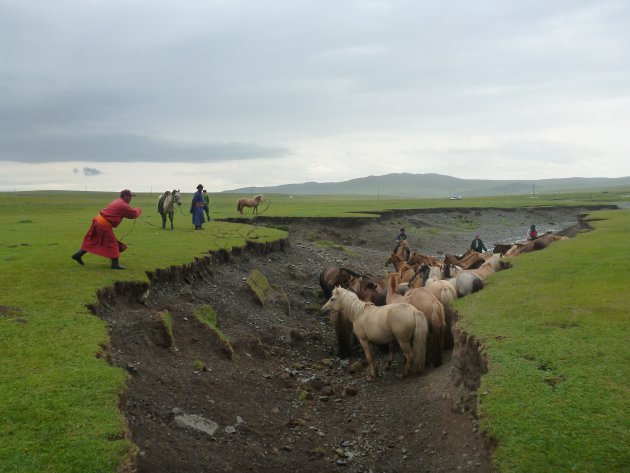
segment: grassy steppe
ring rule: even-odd
[[[187,204],[175,216],[176,232],[161,231],[160,219],[155,210],[156,195],[138,195],[131,204],[145,209],[140,220],[123,222],[116,232],[129,247],[120,260],[129,268],[124,272],[111,271],[107,259],[87,254],[85,268],[78,265],[69,257],[79,246],[93,216],[117,195],[113,193],[32,192],[15,194],[0,194],[0,283],[3,289],[0,301],[0,468],[4,471],[114,472],[134,448],[124,438],[125,422],[118,409],[118,400],[126,378],[126,372],[111,367],[98,355],[107,341],[107,326],[87,311],[86,305],[95,302],[95,291],[118,280],[146,281],[146,271],[186,263],[210,250],[243,245],[246,240],[267,241],[285,236],[283,232],[254,226],[213,221],[204,232],[192,231]],[[348,216],[360,212],[369,217],[385,209],[460,207],[505,207],[597,204],[626,199],[619,194],[603,193],[549,196],[467,199],[463,201],[341,197],[269,196],[261,208],[265,216]],[[213,218],[235,217],[236,195],[215,194],[211,196]],[[617,360],[610,355],[594,357],[589,361],[588,370],[613,371],[619,379]],[[580,268],[587,274],[588,262],[572,259],[567,265],[550,269],[569,278]],[[498,414],[486,410],[486,427],[501,439]],[[595,299],[603,307],[618,304],[617,294],[604,287],[604,293]],[[506,444],[498,452],[499,464],[512,468],[502,458],[515,448],[507,435]],[[509,352],[498,350],[491,369],[499,370]],[[628,266],[608,264],[605,271],[621,277]],[[489,394],[484,397],[484,408],[501,391],[491,386],[483,387]],[[617,412],[628,405],[611,403]],[[601,246],[595,231],[593,246]],[[570,372],[561,371],[568,381]],[[627,371],[620,374],[627,382]],[[524,257],[517,266],[525,265]],[[189,203],[191,194],[184,197]],[[491,331],[486,336],[492,341]]]
[[[489,361],[489,374],[483,377],[479,395],[481,426],[499,441],[494,459],[502,472],[597,472],[630,471],[630,308],[628,294],[630,279],[630,252],[628,248],[630,229],[630,211],[592,212],[594,231],[580,234],[578,238],[555,243],[545,250],[514,258],[512,269],[494,274],[484,291],[458,301],[457,307],[462,316],[459,324],[482,341]]]
[[[86,267],[81,267],[69,258],[78,248],[93,216],[117,195],[113,194],[26,193],[19,195],[0,194],[0,284],[3,290],[0,300],[0,469],[4,472],[98,472],[117,471],[123,459],[134,447],[122,437],[126,427],[117,405],[126,377],[125,371],[111,367],[97,355],[107,343],[107,326],[86,310],[86,304],[95,302],[95,290],[121,280],[146,280],[145,271],[189,262],[209,250],[242,246],[247,239],[256,241],[275,240],[287,234],[280,231],[240,224],[212,222],[203,233],[191,230],[189,214],[176,216],[177,231],[164,231],[155,226],[161,220],[155,211],[154,196],[137,196],[131,205],[144,207],[143,219],[136,222],[125,220],[115,232],[130,246],[120,259],[128,268],[125,272],[110,271],[108,260],[94,255],[85,255]]]

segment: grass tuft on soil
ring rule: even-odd
[[[218,321],[216,311],[209,305],[204,305],[193,312],[193,316],[201,323],[212,331],[217,337],[222,344],[225,352],[228,358],[232,358],[234,350],[229,340],[221,331],[218,326]]]
[[[265,303],[267,293],[271,287],[269,283],[267,278],[258,270],[252,270],[246,279],[246,283],[250,289],[251,289],[260,305],[264,305]]]

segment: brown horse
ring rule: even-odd
[[[260,203],[264,202],[264,197],[261,193],[252,198],[242,198],[237,201],[237,212],[243,215],[243,207],[249,207],[253,209],[252,212],[254,214],[258,214],[258,207]]]
[[[368,378],[375,379],[377,372],[372,344],[387,344],[397,341],[405,357],[405,365],[402,372],[403,377],[410,373],[421,374],[425,365],[426,343],[428,330],[426,319],[422,313],[410,304],[398,303],[377,307],[370,303],[362,301],[352,292],[339,287],[334,289],[331,297],[321,309],[326,312],[331,312],[339,317],[344,317],[352,323],[353,331],[361,344],[369,365],[368,372]]]
[[[428,342],[428,360],[432,363],[434,367],[440,366],[443,361],[443,357],[442,353],[444,348],[446,321],[444,308],[441,302],[433,295],[429,289],[422,287],[409,289],[404,296],[400,295],[397,291],[398,283],[398,277],[397,273],[393,272],[388,274],[388,283],[386,300],[388,304],[404,302],[412,305],[422,312],[426,316],[429,331]]]
[[[352,278],[348,284],[347,288],[356,294],[362,301],[373,303],[378,306],[385,305],[386,289],[386,278],[382,277],[361,276]]]
[[[444,263],[442,261],[432,256],[428,255],[421,254],[414,251],[409,257],[407,261],[410,264],[414,266],[422,264],[426,264],[430,266],[436,266],[441,267]]]
[[[347,289],[350,282],[353,278],[361,277],[361,275],[350,269],[342,267],[332,266],[327,266],[320,274],[319,281],[325,300],[329,299],[332,295],[332,291],[335,287],[340,286]]]
[[[397,271],[398,271],[402,263],[406,262],[410,255],[410,251],[407,240],[401,240],[385,262],[386,265],[391,263]]]

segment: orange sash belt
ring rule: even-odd
[[[196,205],[196,207],[204,207],[205,205],[204,203],[198,202],[194,205]]]
[[[114,226],[101,215],[100,214],[96,216],[94,220],[99,224],[106,227],[111,228]]]

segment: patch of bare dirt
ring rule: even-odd
[[[373,382],[367,380],[360,346],[349,360],[338,359],[333,326],[317,309],[324,303],[318,283],[319,274],[326,265],[343,265],[374,276],[387,272],[385,263],[400,225],[406,227],[412,250],[435,255],[464,253],[477,232],[487,244],[521,240],[530,224],[535,222],[541,231],[568,228],[579,222],[576,209],[557,209],[506,211],[461,209],[447,212],[396,212],[375,220],[282,220],[260,219],[257,223],[287,228],[290,238],[272,245],[250,245],[247,250],[209,255],[186,266],[155,271],[148,285],[123,283],[102,291],[93,310],[109,324],[111,341],[107,355],[112,363],[129,371],[128,389],[120,403],[128,422],[130,438],[139,447],[134,467],[139,472],[175,472],[246,471],[282,473],[336,471],[361,472],[493,472],[490,442],[478,432],[473,408],[477,383],[485,368],[477,342],[466,334],[457,334],[454,354],[448,351],[445,364],[420,376],[400,379],[401,355],[390,372],[384,370],[385,354],[379,357],[380,376]],[[231,358],[220,339],[192,315],[207,304],[216,311],[219,327],[235,351]],[[254,268],[264,274],[273,289],[263,305],[256,301],[245,280]],[[167,310],[172,320],[172,340],[165,332],[162,314]],[[338,242],[339,248],[317,246],[323,240]]]

